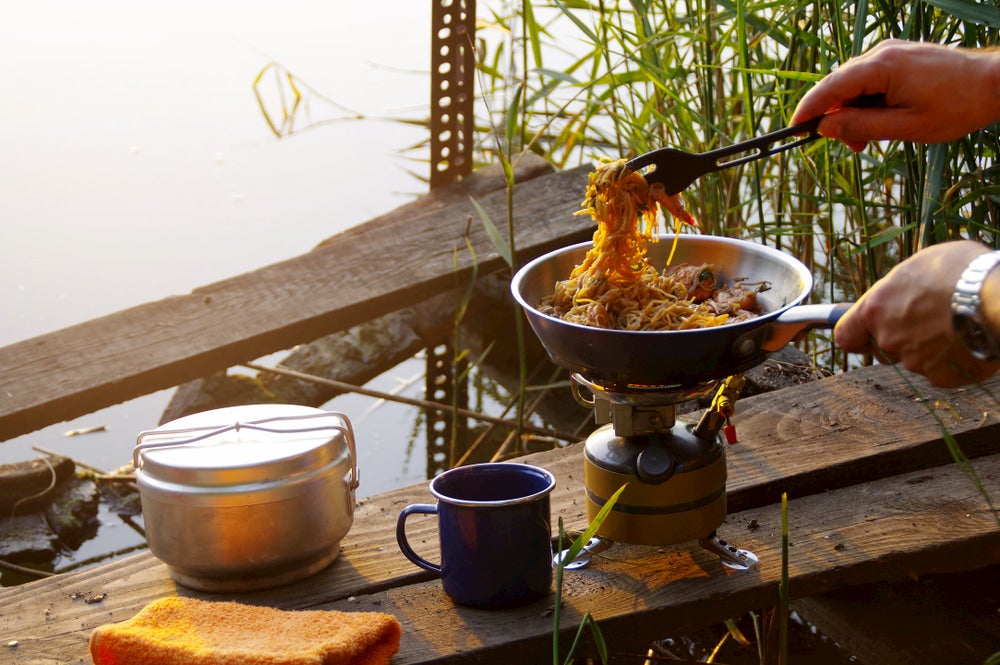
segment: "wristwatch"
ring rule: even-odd
[[[1000,362],[1000,342],[983,317],[981,291],[987,275],[1000,263],[1000,251],[992,251],[976,257],[966,268],[957,282],[951,301],[951,306],[954,329],[975,358],[991,362]]]

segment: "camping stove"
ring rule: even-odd
[[[715,534],[726,515],[726,444],[720,439],[742,382],[742,373],[758,365],[800,333],[815,327],[832,328],[849,305],[804,305],[813,283],[811,271],[797,259],[777,249],[731,238],[695,234],[661,235],[658,242],[648,244],[646,258],[651,266],[711,264],[722,283],[748,278],[768,287],[755,295],[761,314],[750,319],[711,327],[661,331],[612,329],[587,326],[547,314],[539,306],[584,260],[594,244],[585,242],[552,251],[528,262],[512,277],[511,292],[552,361],[570,372],[578,399],[594,412],[597,427],[585,444],[585,481],[590,521],[621,487],[626,486],[581,560],[612,541],[665,546],[697,539],[732,568],[751,569],[758,559],[751,553],[728,545]],[[712,406],[696,424],[677,423],[676,406],[687,399],[709,394],[718,387]]]
[[[705,548],[718,555],[725,566],[747,571],[759,561],[752,552],[731,546],[715,533],[726,517],[726,446],[736,441],[729,420],[744,379],[738,374],[720,383],[713,381],[689,387],[630,385],[612,388],[590,381],[578,373],[572,375],[572,392],[578,403],[593,410],[597,428],[586,440],[584,453],[587,513],[591,521],[621,486],[626,486],[599,528],[598,536],[585,547],[584,559],[574,561],[586,563],[589,555],[606,548],[613,542],[663,546],[697,540]],[[712,403],[697,423],[676,422],[676,405],[707,394],[718,388]]]

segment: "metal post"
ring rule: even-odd
[[[472,146],[474,126],[473,108],[475,75],[475,30],[476,0],[434,0],[432,15],[431,94],[431,165],[430,184],[432,188],[460,180],[472,172]]]
[[[461,180],[472,172],[473,111],[475,72],[475,52],[474,48],[476,0],[433,0],[432,12],[430,184],[431,189]],[[453,341],[450,337],[427,349],[425,388],[430,399],[465,407],[468,402],[468,382],[462,367],[456,365]],[[426,441],[427,478],[445,470],[468,446],[468,425],[466,419],[446,412],[427,410]]]

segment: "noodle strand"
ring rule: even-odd
[[[628,330],[679,330],[714,326],[754,316],[756,290],[751,291],[739,283],[727,289],[717,289],[714,270],[711,265],[695,266],[685,264],[659,271],[649,264],[646,254],[648,242],[655,242],[659,211],[666,211],[673,217],[677,236],[682,224],[694,224],[679,195],[668,196],[660,184],[649,185],[643,176],[630,170],[623,159],[603,165],[590,174],[583,208],[575,214],[589,214],[598,224],[592,247],[566,280],[556,283],[553,295],[545,297],[539,307],[541,312],[567,321],[595,327]],[[667,261],[669,267],[676,247],[676,238]]]

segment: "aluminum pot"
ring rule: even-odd
[[[180,418],[139,435],[133,454],[149,548],[167,566],[176,581],[193,589],[225,592],[254,590],[300,580],[328,566],[339,555],[341,541],[352,525],[358,476],[353,430],[345,415],[298,405],[263,404],[222,408]]]
[[[511,290],[549,356],[556,363],[610,390],[634,390],[638,385],[663,390],[708,383],[757,366],[800,333],[811,328],[832,327],[851,304],[802,305],[813,285],[812,275],[802,262],[776,249],[726,237],[681,234],[672,263],[713,264],[723,284],[738,278],[769,282],[770,288],[757,296],[763,314],[752,320],[709,328],[674,331],[630,331],[603,329],[572,323],[540,313],[536,308],[543,297],[551,294],[557,281],[568,278],[573,268],[581,262],[592,245],[590,241],[562,248],[541,256],[523,266],[512,279]],[[653,266],[665,266],[675,236],[667,234],[648,246],[647,257]]]

